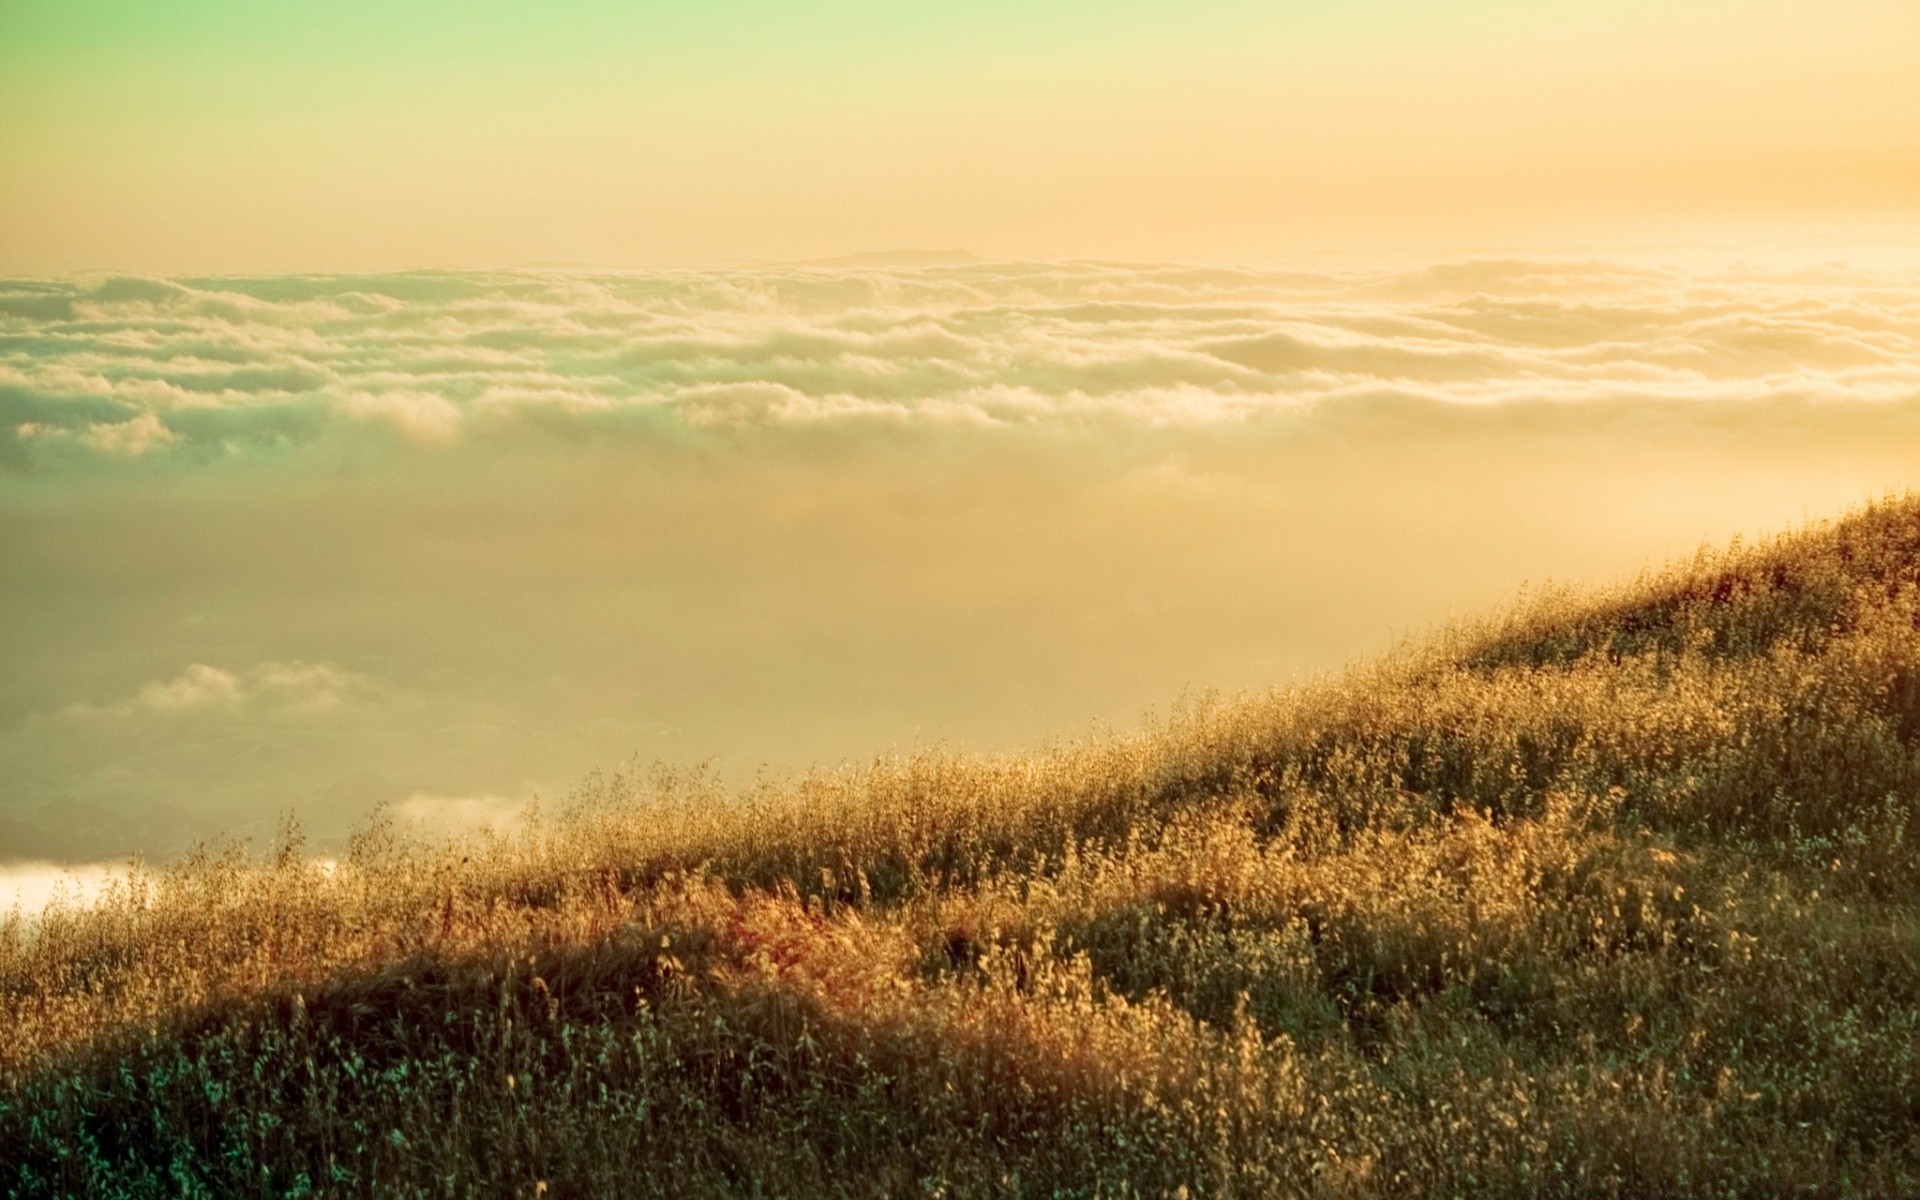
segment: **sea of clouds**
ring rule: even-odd
[[[1484,260],[1389,274],[1333,274],[1097,264],[758,269],[680,274],[452,273],[171,280],[120,276],[0,283],[0,463],[14,471],[63,470],[134,460],[210,463],[289,455],[383,437],[423,446],[561,436],[681,436],[725,429],[879,425],[1055,427],[1221,425],[1357,403],[1904,402],[1920,396],[1920,291],[1911,278],[1837,266],[1788,273]]]
[[[1102,263],[876,262],[659,273],[545,270],[171,279],[105,275],[0,282],[0,863],[20,862],[23,895],[43,896],[62,864],[168,854],[206,837],[267,839],[292,810],[324,850],[375,808],[424,826],[492,824],[627,757],[717,761],[730,780],[913,745],[1020,746],[1164,707],[1184,690],[1263,688],[1338,664],[1546,577],[1603,581],[1728,535],[1772,530],[1920,482],[1920,276],[1890,268],[1702,269],[1645,262],[1494,260],[1385,271],[1275,271]]]

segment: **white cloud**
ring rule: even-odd
[[[231,672],[202,664],[192,664],[173,679],[148,683],[136,696],[134,702],[138,707],[164,712],[239,704],[242,697],[241,680]]]
[[[98,899],[115,879],[123,876],[127,869],[124,864],[93,863],[66,865],[40,861],[0,864],[0,921],[17,908],[20,915],[30,921],[39,916],[55,899],[66,904],[85,905]]]
[[[448,442],[458,435],[463,419],[462,411],[443,396],[433,393],[413,391],[389,391],[372,393],[352,393],[340,399],[341,410],[358,419],[386,423],[412,441],[424,444]]]
[[[613,406],[610,397],[592,391],[558,386],[532,386],[516,384],[487,386],[475,402],[477,408],[508,412],[519,410],[557,411],[566,414],[602,412]]]
[[[676,398],[676,407],[687,424],[695,426],[752,426],[772,424],[796,424],[852,417],[902,421],[911,414],[903,404],[873,401],[847,395],[813,395],[791,386],[775,382],[744,382],[696,386],[683,390]]]
[[[248,698],[298,713],[319,713],[333,710],[368,696],[373,688],[365,677],[325,663],[291,662],[269,662],[256,665],[245,677]]]
[[[181,715],[213,711],[234,711],[302,717],[321,715],[371,698],[376,690],[368,678],[326,663],[291,662],[263,662],[238,672],[202,663],[191,664],[170,678],[147,683],[126,699],[105,704],[79,704],[68,707],[67,715],[78,718],[121,717],[143,713]]]
[[[147,411],[121,422],[105,423],[90,423],[83,439],[89,446],[108,454],[129,457],[137,457],[175,440],[176,436],[154,413]]]
[[[287,453],[381,433],[423,446],[543,437],[570,426],[598,437],[649,437],[675,421],[688,430],[801,430],[845,424],[1153,427],[1292,416],[1382,395],[1434,404],[1790,401],[1920,402],[1920,290],[1914,277],[1840,268],[1779,275],[1746,268],[1709,272],[1608,262],[1452,262],[1400,273],[1314,273],[1080,263],[804,267],[652,274],[441,273],[240,279],[206,283],[122,277],[0,286],[0,429],[12,429],[15,458],[86,466],[65,447],[86,446],[103,462],[196,451]]]

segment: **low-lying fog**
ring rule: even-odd
[[[1920,477],[1920,292],[1915,275],[1837,266],[1797,272],[1483,260],[1392,274],[1313,274],[1099,264],[916,263],[661,274],[468,273],[170,280],[118,277],[0,283],[0,862],[85,862],[232,833],[264,842],[290,808],[323,847],[383,802],[426,821],[481,822],[631,757],[716,761],[728,780],[940,741],[966,748],[1013,748],[1166,709],[1183,691],[1261,689],[1383,649],[1397,637],[1508,599],[1525,580],[1606,581],[1715,540],[1825,516]]]

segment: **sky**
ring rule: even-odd
[[[73,862],[173,853],[205,837],[268,838],[290,810],[324,850],[380,805],[428,824],[493,819],[628,761],[713,762],[728,783],[940,744],[988,752],[1136,725],[1185,695],[1287,686],[1553,580],[1603,585],[1733,535],[1762,536],[1920,482],[1920,268],[1696,268],[1606,260],[1507,258],[1363,271],[972,261],[636,272],[518,271],[174,277],[96,275],[0,282],[0,861]]]
[[[295,811],[323,853],[377,809],[432,827],[494,821],[632,759],[714,764],[729,783],[936,744],[992,752],[1136,724],[1186,695],[1288,686],[1554,580],[1601,585],[1732,536],[1758,537],[1920,483],[1920,14],[1913,0],[1397,0],[1186,3],[480,0],[0,0],[0,881],[43,896],[63,869],[230,836],[265,841]]]
[[[1291,3],[993,0],[954,5],[846,0],[548,0],[542,4],[428,0],[9,0],[0,7],[0,275],[85,271],[258,272],[571,264],[654,267],[808,259],[899,248],[964,249],[988,257],[1275,261],[1305,254],[1544,248],[1844,234],[1870,242],[1920,219],[1920,7],[1907,0],[1295,0]]]

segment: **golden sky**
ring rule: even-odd
[[[634,756],[720,763],[730,780],[928,742],[1010,748],[1163,707],[1183,690],[1278,685],[1511,597],[1526,578],[1606,580],[1717,537],[1775,529],[1920,481],[1920,6],[1915,0],[1235,0],[1231,2],[763,0],[0,0],[0,861],[162,853],[223,832],[263,837],[292,808],[325,845],[376,806],[492,813]],[[965,255],[813,261],[908,248]]]
[[[979,0],[962,6],[846,0],[488,3],[282,0],[12,0],[0,8],[0,275],[105,268],[176,272],[322,270],[563,262],[647,266],[819,257],[901,247],[964,248],[985,256],[1272,260],[1316,251],[1548,249],[1707,237],[1896,230],[1920,220],[1920,9],[1912,0],[1589,2],[1585,0],[1391,0],[1173,4]]]

